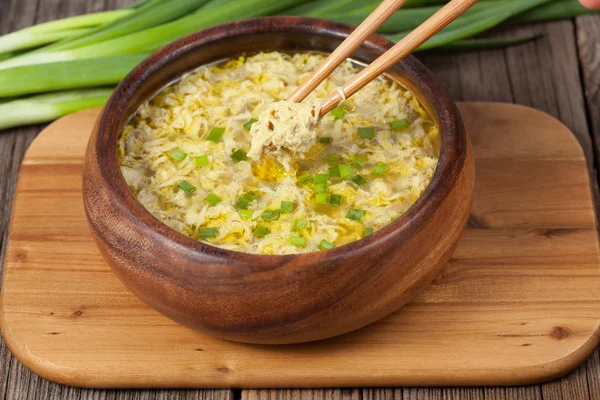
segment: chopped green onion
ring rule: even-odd
[[[212,128],[206,140],[214,142],[217,142],[222,136],[225,130],[225,128],[217,127],[213,128]]]
[[[363,232],[362,236],[365,237],[371,235],[374,231],[374,229],[370,227],[366,227]]]
[[[378,162],[375,167],[373,171],[374,174],[377,175],[382,176],[384,173],[389,167],[389,165],[385,163],[381,162]]]
[[[231,155],[231,158],[236,161],[244,161],[248,159],[247,154],[244,150],[238,149]]]
[[[292,230],[297,231],[301,231],[305,229],[307,225],[307,221],[304,219],[299,219],[295,220],[293,225]]]
[[[256,199],[261,197],[261,195],[260,194],[253,191],[248,191],[242,195],[242,198],[247,199],[250,201],[252,201]]]
[[[342,179],[347,179],[351,177],[352,175],[352,170],[350,166],[345,164],[339,164],[338,166],[340,174]]]
[[[253,211],[252,210],[244,209],[240,209],[239,212],[240,216],[245,219],[251,219],[253,215]]]
[[[295,205],[293,202],[286,201],[282,201],[281,204],[281,212],[286,213],[291,213],[294,211]]]
[[[375,131],[373,127],[362,127],[358,129],[359,137],[362,139],[373,139],[375,135]]]
[[[212,193],[208,195],[204,200],[212,206],[214,206],[221,202],[222,200],[221,198],[216,195]]]
[[[327,183],[329,175],[327,174],[317,174],[314,180],[315,184],[326,183]]]
[[[315,185],[315,189],[317,193],[321,193],[328,192],[328,186],[326,182],[322,183],[316,183]]]
[[[331,194],[329,203],[334,206],[340,206],[342,202],[342,196],[337,194]]]
[[[294,236],[295,237],[291,237],[290,242],[293,245],[299,248],[305,248],[307,243],[306,239],[302,237],[298,237]]]
[[[262,214],[262,218],[265,220],[276,221],[279,219],[280,215],[280,210],[265,210]]]
[[[353,163],[353,167],[356,169],[362,169],[367,161],[367,158],[364,156],[356,156]]]
[[[250,202],[250,200],[244,198],[240,198],[236,203],[236,207],[242,209],[246,209]]]
[[[206,166],[209,164],[209,160],[207,155],[202,155],[204,156],[197,156],[195,157],[195,161],[196,167],[199,167]]]
[[[345,115],[344,105],[343,101],[342,103],[331,111],[332,116],[336,119],[343,119]]]
[[[336,247],[333,243],[326,241],[328,240],[323,239],[318,246],[320,250],[327,250]]]
[[[340,169],[336,166],[334,166],[329,168],[329,176],[333,178],[338,178],[342,175],[340,175]]]
[[[215,227],[211,228],[202,228],[198,230],[198,233],[199,237],[204,238],[213,238],[217,236],[218,234],[218,229]]]
[[[328,156],[327,154],[326,160],[327,164],[334,166],[338,164],[341,158],[339,155],[335,154],[329,154]]]
[[[404,130],[408,129],[410,127],[410,123],[408,119],[404,118],[402,119],[396,120],[391,122],[390,125],[391,129],[395,131]]]
[[[196,187],[195,187],[188,182],[184,180],[178,183],[179,188],[185,192],[190,194],[195,192],[196,191]]]
[[[364,214],[365,214],[365,210],[361,210],[352,208],[350,208],[347,213],[346,218],[353,220],[360,221]]]
[[[329,200],[329,194],[327,193],[317,193],[316,196],[316,203],[319,204],[328,204]]]
[[[302,183],[300,184],[305,184],[309,183],[313,181],[313,177],[312,174],[307,172],[299,177],[298,178],[298,182]]]
[[[267,227],[259,225],[257,225],[253,230],[253,232],[256,236],[263,237],[269,234],[270,233],[270,229]]]
[[[178,148],[169,153],[169,157],[177,161],[182,161],[186,158],[187,154],[187,153],[182,150]]]
[[[319,139],[319,143],[324,144],[328,144],[332,143],[333,139],[332,137],[322,137]]]
[[[357,174],[358,175],[354,175],[351,179],[354,183],[360,186],[361,186],[367,183],[367,182],[361,175]]]
[[[257,119],[252,118],[242,126],[247,130],[250,131],[252,126],[256,121],[257,123]]]

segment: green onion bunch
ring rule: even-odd
[[[33,26],[0,37],[0,130],[21,125],[47,122],[69,113],[92,107],[102,106],[120,80],[149,54],[170,42],[193,32],[230,21],[272,15],[293,15],[324,18],[357,26],[382,0],[142,0],[130,6],[117,10],[72,17]],[[565,18],[596,12],[582,7],[577,0],[483,0],[423,45],[419,50],[442,49],[450,51],[460,51],[511,46],[537,39],[541,35],[498,39],[477,38],[477,35],[503,23],[523,23]],[[441,8],[447,0],[410,0],[380,28],[379,32],[395,42],[399,40]],[[235,159],[242,159],[245,155],[241,150],[231,155]],[[343,108],[333,111],[343,116]]]

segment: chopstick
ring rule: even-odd
[[[365,86],[384,72],[394,64],[398,62],[449,24],[480,0],[452,0],[437,12],[382,55],[347,82],[343,86],[338,88],[327,97],[321,105],[321,109],[319,117],[321,117],[336,107],[343,101]]]
[[[399,8],[408,0],[384,0],[326,59],[301,85],[297,87],[294,91],[286,100],[293,102],[301,102],[308,95],[323,81],[344,61]]]

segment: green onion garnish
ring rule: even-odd
[[[358,175],[354,175],[351,179],[354,183],[360,186],[364,185],[367,182],[361,175],[357,174]]]
[[[236,203],[236,207],[242,209],[248,208],[247,207],[251,201],[260,197],[260,195],[252,191],[251,191],[244,193],[241,197]]]
[[[334,206],[340,206],[342,202],[342,196],[337,194],[331,194],[330,198],[329,203]]]
[[[276,221],[279,219],[280,215],[280,210],[265,210],[261,215],[264,220]]]
[[[169,153],[169,157],[177,161],[182,161],[186,158],[187,154],[186,152],[185,152],[181,149],[178,148]]]
[[[313,177],[312,174],[307,172],[299,177],[298,178],[298,182],[305,184],[309,183],[313,181]]]
[[[252,118],[243,125],[243,126],[246,130],[250,131],[252,126],[256,121],[257,123],[257,119]]]
[[[339,155],[335,154],[329,154],[328,156],[327,154],[326,160],[327,164],[334,166],[338,164],[340,160],[341,157]]]
[[[207,155],[202,155],[204,156],[197,156],[195,157],[195,161],[196,167],[200,167],[205,166],[209,164],[209,160]]]
[[[260,193],[257,193],[253,191],[248,191],[242,195],[242,198],[247,199],[250,201],[254,200],[261,197]]]
[[[293,225],[292,230],[297,231],[301,231],[305,229],[307,225],[307,221],[303,219],[299,219],[295,220]]]
[[[391,129],[395,131],[404,130],[408,129],[410,127],[410,123],[408,119],[404,118],[402,119],[396,120],[391,122],[390,125]]]
[[[292,213],[294,210],[295,206],[293,202],[286,201],[282,201],[281,204],[281,212],[286,213]]]
[[[251,219],[254,211],[246,209],[242,209],[238,211],[241,217],[247,219]]]
[[[336,166],[329,168],[329,176],[333,178],[338,178],[341,176],[340,173],[340,169]]]
[[[240,198],[236,203],[236,207],[242,209],[246,209],[250,202],[251,201],[245,198]]]
[[[357,169],[362,169],[364,165],[367,161],[367,158],[364,156],[356,156],[353,163],[353,167]]]
[[[343,119],[345,115],[344,104],[344,102],[342,102],[342,103],[331,111],[332,117],[333,115],[335,119]]]
[[[328,144],[332,143],[333,139],[332,137],[322,137],[319,139],[319,143],[324,144]]]
[[[295,237],[291,237],[290,241],[290,245],[291,244],[299,248],[305,248],[307,243],[306,239],[302,237],[298,237],[294,236]]]
[[[336,247],[333,243],[329,242],[328,241],[323,239],[318,246],[320,250],[327,250]]]
[[[259,225],[257,225],[253,230],[253,232],[256,236],[263,237],[270,233],[270,229],[267,227]]]
[[[362,127],[358,129],[359,137],[362,139],[373,139],[375,135],[375,131],[373,127]]]
[[[198,230],[198,233],[199,237],[204,238],[213,238],[217,236],[218,234],[218,229],[214,227],[212,228],[202,228]]]
[[[214,206],[221,202],[222,200],[221,198],[216,195],[212,193],[208,195],[204,200],[212,206]]]
[[[319,204],[328,204],[329,200],[329,194],[327,193],[317,193],[316,196],[316,203]]]
[[[231,158],[236,161],[244,161],[248,159],[247,154],[244,150],[238,149],[231,155]]]
[[[328,186],[326,182],[322,183],[316,183],[315,185],[315,189],[317,193],[323,193],[328,192]]]
[[[214,142],[217,142],[222,136],[225,130],[225,128],[217,127],[213,127],[215,128],[212,128],[206,140]]]
[[[341,178],[343,179],[347,179],[351,177],[352,175],[352,170],[350,166],[346,164],[339,164],[338,166]]]
[[[375,167],[373,171],[374,174],[377,175],[382,176],[384,173],[389,167],[389,165],[385,163],[381,162],[378,162]]]
[[[314,180],[315,184],[326,183],[327,183],[329,175],[327,174],[317,174]]]
[[[185,193],[189,193],[190,194],[195,192],[196,191],[196,187],[195,187],[188,182],[184,180],[182,181],[180,181],[178,185],[180,189],[184,191]]]
[[[346,218],[353,220],[360,221],[364,214],[365,214],[365,210],[361,210],[352,208],[350,208],[347,213]]]
[[[374,229],[370,227],[366,227],[363,232],[362,236],[365,237],[371,235],[374,231]]]

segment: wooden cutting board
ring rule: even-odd
[[[179,325],[147,307],[125,288],[102,260],[87,229],[80,190],[83,158],[88,136],[98,110],[85,111],[62,119],[49,126],[33,143],[22,164],[16,196],[2,285],[2,333],[11,351],[22,363],[45,378],[70,385],[93,387],[314,387],[410,385],[506,385],[531,383],[559,376],[581,364],[600,342],[600,268],[596,223],[585,159],[578,142],[565,126],[548,115],[526,107],[507,104],[467,103],[459,105],[474,144],[476,159],[476,191],[470,226],[453,258],[440,277],[415,300],[392,315],[368,327],[340,337],[314,343],[282,346],[247,345],[218,340]]]

